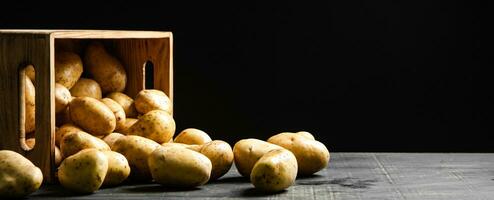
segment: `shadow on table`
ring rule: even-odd
[[[236,176],[234,177],[228,177],[220,178],[220,179],[208,182],[207,184],[229,184],[246,183],[250,183],[250,180],[242,176]]]
[[[29,196],[32,197],[52,197],[50,198],[57,197],[80,197],[89,195],[87,194],[83,194],[72,192],[71,191],[66,189],[59,185],[49,185],[44,187],[43,192],[36,192],[33,194]]]
[[[197,187],[193,188],[181,188],[171,187],[167,187],[157,184],[149,184],[145,185],[135,185],[126,187],[121,189],[123,191],[133,193],[153,193],[172,192],[179,192],[192,191],[199,190],[201,189]]]
[[[283,190],[278,192],[272,193],[274,192],[265,192],[257,189],[253,187],[252,188],[248,188],[242,191],[240,194],[241,197],[259,197],[270,196],[278,194],[286,193],[287,191],[288,190]]]

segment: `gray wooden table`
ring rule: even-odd
[[[377,199],[381,200],[388,199],[494,199],[494,154],[420,153],[333,153],[328,168],[312,176],[297,179],[296,184],[285,191],[277,194],[264,194],[257,191],[247,180],[242,178],[234,168],[222,179],[191,190],[179,190],[162,187],[156,184],[141,184],[125,185],[113,188],[104,188],[91,195],[77,196],[56,185],[46,185],[29,197],[34,198],[59,198],[90,199],[206,199],[229,198],[295,199]]]

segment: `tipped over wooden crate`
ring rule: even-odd
[[[42,170],[45,180],[50,182],[54,180],[55,165],[54,160],[55,136],[55,112],[54,93],[55,83],[54,79],[55,51],[59,48],[57,44],[66,41],[75,41],[81,44],[86,43],[90,40],[97,40],[103,42],[110,52],[121,61],[127,71],[127,82],[125,93],[133,98],[141,90],[150,87],[164,91],[173,102],[173,41],[171,32],[133,31],[74,30],[0,30],[0,142],[0,149],[6,149],[16,151],[29,159]],[[24,105],[24,83],[23,79],[24,67],[30,64],[34,66],[36,79],[35,84],[36,97],[35,132],[36,143],[33,149],[28,150],[24,144],[24,136],[25,136],[23,115]],[[146,76],[146,70],[154,74]],[[146,85],[146,77],[152,78]]]

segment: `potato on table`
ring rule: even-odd
[[[58,170],[58,177],[59,181],[62,186],[75,192],[82,193],[91,193],[99,189],[103,183],[108,170],[108,159],[106,155],[99,150],[95,149],[85,149],[63,160]]]
[[[209,180],[212,167],[211,161],[205,156],[195,151],[179,147],[160,147],[155,150],[152,153],[148,158],[148,163],[153,179],[162,185],[174,187],[196,187],[204,184]]]
[[[229,171],[231,167],[233,162],[234,156],[231,146],[227,143],[223,141],[217,140],[212,141],[202,145],[198,152],[204,155],[209,158],[212,164],[212,170],[210,180],[215,180],[219,178],[225,174]]]
[[[207,143],[212,141],[212,140],[208,134],[201,130],[193,128],[188,128],[179,133],[176,137],[174,141],[174,142],[178,143],[191,144],[199,144],[199,145]]]
[[[94,135],[106,135],[111,133],[115,130],[116,124],[116,119],[114,114],[110,108],[103,103],[96,99],[89,97],[75,97],[69,105],[70,119],[77,125],[86,131]]]
[[[168,112],[170,115],[172,112],[172,105],[170,100],[168,96],[163,92],[159,90],[153,89],[146,89],[141,91],[137,94],[137,95],[135,99],[135,105],[136,109],[139,113],[144,114],[153,110],[162,110]]]
[[[244,139],[239,141],[235,144],[233,149],[235,166],[241,175],[245,177],[250,177],[250,174],[255,164],[263,155],[272,150],[277,149],[283,149],[283,147],[260,140],[256,139]]]
[[[294,155],[289,151],[285,149],[276,149],[271,151],[270,151],[264,155],[257,161],[252,170],[250,177],[252,184],[258,189],[269,192],[277,192],[285,189],[294,184],[297,174],[297,161]]]
[[[111,151],[103,151],[103,152],[108,159],[108,170],[103,183],[104,186],[112,186],[117,185],[123,182],[129,176],[130,172],[130,167],[126,158],[121,154],[117,152]]]
[[[153,140],[160,144],[169,141],[173,137],[176,127],[175,122],[172,116],[168,113],[164,111],[160,110],[154,110],[147,113],[140,117],[136,123],[129,128],[127,130],[125,134],[130,135],[136,135],[148,138]]]
[[[92,42],[87,48],[85,52],[84,63],[86,68],[94,79],[100,86],[103,94],[114,92],[120,92],[124,90],[126,86],[127,78],[125,70],[123,66],[119,60],[113,56],[109,54],[101,43],[97,42]]]
[[[70,52],[56,52],[55,57],[55,82],[60,84],[67,88],[67,89],[71,89],[74,85],[79,79],[82,74],[83,70],[82,60],[77,54]]]
[[[102,92],[100,87],[98,83],[95,81],[91,79],[84,78],[80,78],[70,90],[70,93],[75,97],[91,97],[97,99],[101,99],[102,97]]]
[[[0,197],[5,198],[21,198],[26,196],[36,191],[41,185],[43,180],[43,176],[41,170],[37,167],[30,161],[18,153],[8,150],[0,150]]]

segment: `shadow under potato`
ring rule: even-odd
[[[211,184],[215,185],[216,184],[222,184],[241,183],[249,183],[250,185],[250,180],[248,178],[241,176],[235,176],[233,177],[226,177],[211,181],[207,183],[208,185]]]
[[[276,192],[268,192],[257,189],[253,187],[252,188],[248,188],[242,191],[240,194],[241,197],[260,197],[269,196],[277,194],[281,194],[287,192],[287,190],[284,190]]]
[[[191,188],[168,187],[157,184],[148,184],[144,185],[134,185],[123,188],[122,189],[123,191],[133,193],[150,193],[169,192],[179,192],[190,191],[201,190],[201,189],[197,187]]]

